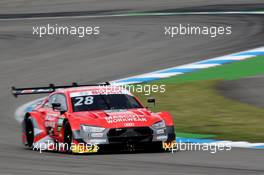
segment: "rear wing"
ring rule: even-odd
[[[45,87],[31,87],[23,88],[11,87],[11,92],[14,97],[16,97],[20,95],[24,95],[39,94],[44,94],[51,93],[55,91],[57,90],[55,89],[62,89],[74,87],[78,87],[93,86],[107,86],[111,84],[108,82],[93,84],[79,84],[75,82],[74,81],[71,85],[57,86],[53,85],[55,84],[50,84],[49,86]]]

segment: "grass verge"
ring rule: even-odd
[[[258,57],[247,60],[233,63],[221,66],[173,77],[150,83],[153,84],[166,84],[166,93],[151,94],[157,98],[157,106],[152,110],[159,111],[163,110],[168,111],[174,116],[174,120],[177,132],[184,136],[189,136],[184,132],[200,134],[212,134],[212,137],[216,139],[241,140],[255,142],[264,142],[264,109],[259,108],[232,100],[220,95],[217,91],[215,87],[224,80],[237,79],[248,76],[251,76],[264,73],[264,57]],[[145,103],[147,96],[140,94],[136,94]]]
[[[232,80],[239,79],[244,77],[253,76],[264,73],[264,56],[261,56],[253,58],[242,61],[234,62],[230,64],[226,64],[221,66],[209,68],[207,69],[203,69],[199,71],[188,73],[178,76],[174,76],[169,78],[163,79],[153,83],[165,84],[174,83],[172,84],[179,83],[183,83],[192,81],[211,80],[221,79],[224,80]]]

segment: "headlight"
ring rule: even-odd
[[[88,133],[96,132],[94,133],[102,132],[106,129],[102,127],[91,126],[83,125],[81,127],[84,132],[90,132]]]
[[[166,125],[165,124],[164,120],[161,121],[156,123],[151,126],[154,127],[156,129],[165,128]]]

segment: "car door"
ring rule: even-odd
[[[42,109],[41,110],[42,116],[43,114],[44,121],[44,125],[49,135],[54,135],[54,131],[53,133],[56,123],[56,122],[58,115],[60,115],[59,111],[54,111],[52,108],[52,103],[56,103],[57,94],[55,94],[51,95],[48,99],[49,100],[45,102]]]
[[[59,131],[60,131],[62,122],[65,116],[58,111],[57,110],[53,110],[52,105],[53,103],[57,103],[61,104],[61,108],[63,111],[67,111],[68,108],[67,107],[66,98],[64,94],[57,93],[52,95],[48,98],[48,99],[43,105],[41,109],[39,110],[41,113],[44,119],[44,125],[46,129],[48,134],[51,136],[57,136]]]
[[[65,117],[64,113],[60,113],[59,111],[59,114],[55,116],[55,122],[54,126],[53,131],[56,136],[58,136],[57,139],[59,139],[59,134],[61,130],[63,122],[65,118]],[[59,103],[61,106],[60,105],[61,111],[63,111],[68,112],[68,108],[66,98],[64,94],[57,94],[57,95],[55,99],[55,103]]]

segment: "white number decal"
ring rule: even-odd
[[[90,105],[93,104],[93,97],[92,96],[88,96],[86,97],[85,98],[84,104],[86,105]]]
[[[83,101],[84,97],[77,97],[74,99],[79,100],[73,105],[76,106],[81,106]]]
[[[95,98],[91,96],[87,96],[85,97],[77,97],[74,99],[78,100],[74,105],[74,106],[89,105],[93,104],[93,98]]]

